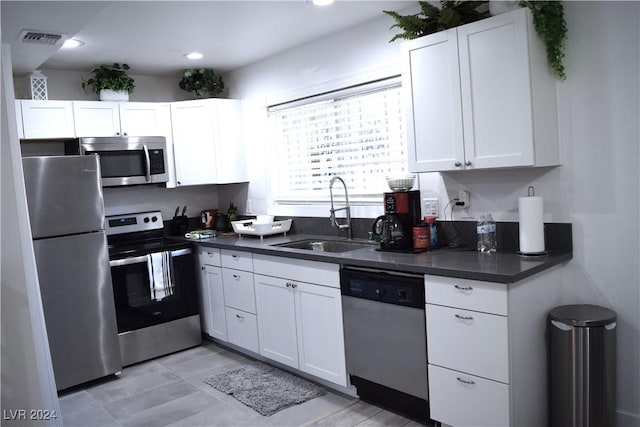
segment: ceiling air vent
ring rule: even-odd
[[[54,45],[60,41],[64,37],[60,34],[55,34],[37,31],[29,30],[23,30],[20,36],[21,41],[25,43],[39,44],[46,45]]]

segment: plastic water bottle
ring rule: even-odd
[[[483,253],[489,253],[488,231],[486,217],[485,215],[482,215],[477,223],[477,251]]]
[[[496,252],[497,248],[496,231],[496,224],[490,213],[485,218],[485,226],[487,230],[487,237],[488,253],[492,253]]]

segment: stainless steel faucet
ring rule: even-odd
[[[352,239],[351,217],[350,212],[350,208],[348,196],[347,186],[343,179],[338,176],[334,176],[330,182],[330,195],[331,203],[330,214],[330,218],[332,226],[336,226],[340,229],[347,229],[348,235],[348,239]],[[333,187],[335,181],[340,181],[344,187],[345,199],[345,206],[341,208],[334,208]],[[346,223],[342,224],[339,223],[336,218],[335,211],[346,210]]]

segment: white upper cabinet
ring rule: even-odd
[[[75,137],[73,106],[72,101],[29,100],[20,100],[21,108],[23,132],[24,138],[60,138]]]
[[[559,156],[556,81],[548,68],[544,46],[535,32],[528,8],[517,10],[403,43],[403,75],[406,98],[407,136],[411,172],[423,172],[530,166],[549,166],[559,164]]]
[[[76,136],[81,137],[127,136],[160,136],[171,137],[171,121],[169,103],[123,102],[85,101],[74,101],[73,105],[76,125]]]
[[[242,104],[240,100],[218,99],[204,99],[199,100],[175,102],[171,104],[171,116],[173,127],[174,156],[176,172],[176,182],[177,186],[242,182],[247,180],[244,148],[242,142],[241,121]]]

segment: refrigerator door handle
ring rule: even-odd
[[[145,154],[146,168],[146,180],[147,182],[151,182],[151,172],[150,157],[148,147],[145,143],[143,146],[144,154]]]

